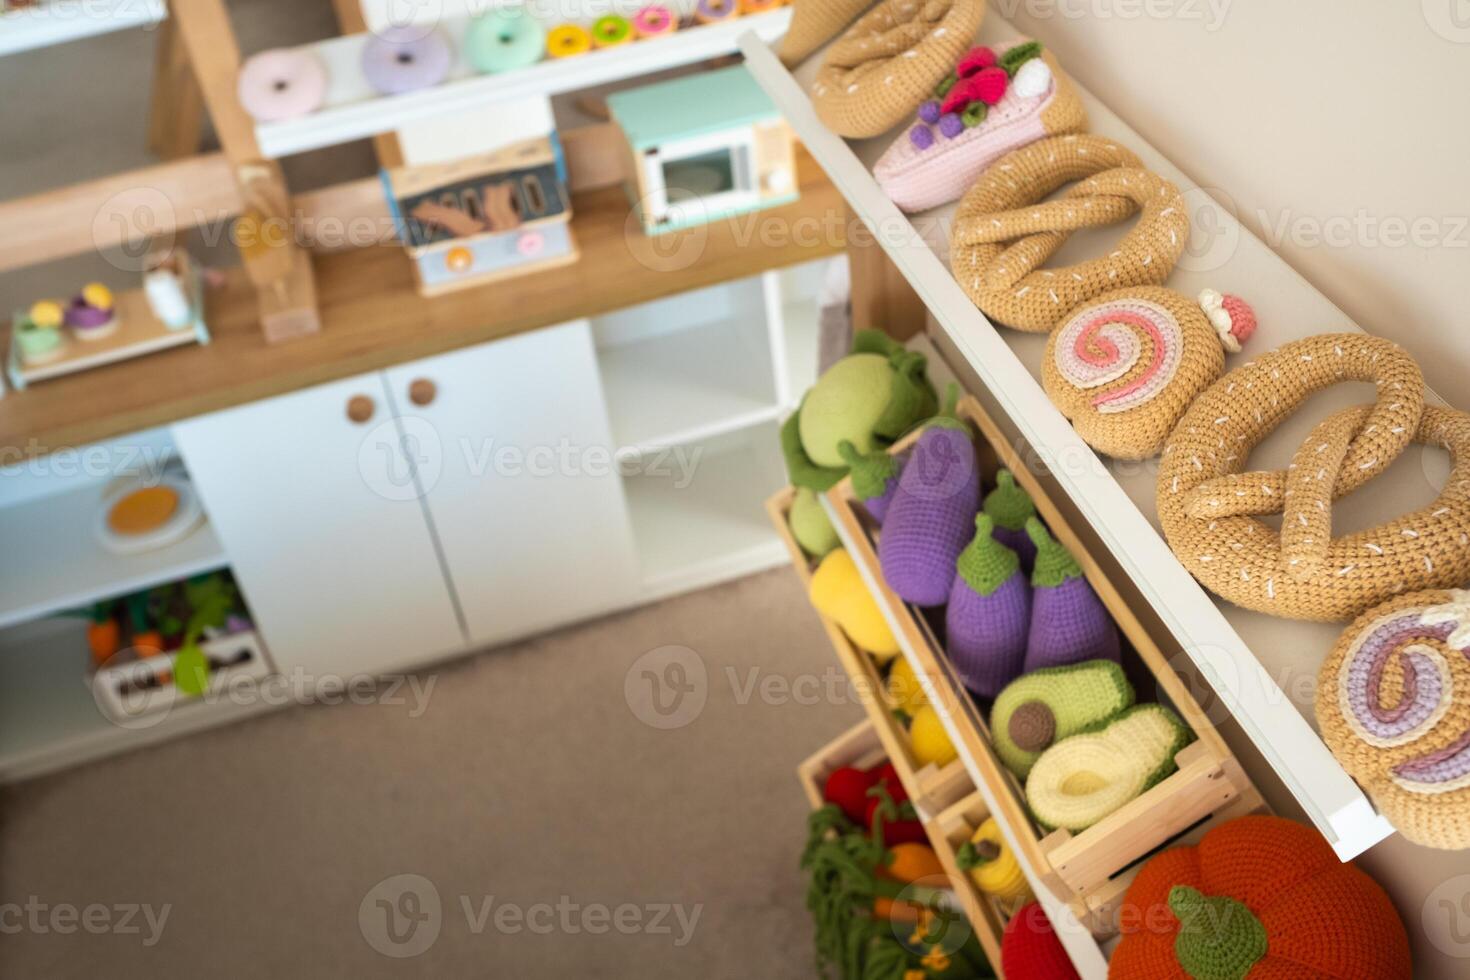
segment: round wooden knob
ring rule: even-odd
[[[364,395],[356,395],[348,400],[346,412],[349,420],[357,424],[363,424],[371,420],[375,412],[375,403],[371,397]]]
[[[410,401],[415,405],[421,407],[427,406],[433,402],[437,393],[437,388],[434,382],[428,379],[420,378],[411,382],[408,391]]]

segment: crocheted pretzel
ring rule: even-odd
[[[972,43],[987,9],[984,0],[885,0],[854,23],[827,51],[812,88],[814,107],[821,121],[840,136],[862,138],[880,135],[906,119],[948,73]]]
[[[1049,332],[1063,315],[1078,304],[1115,288],[1163,284],[1186,245],[1189,227],[1186,207],[1174,184],[1146,170],[1134,153],[1107,139],[1089,134],[1072,134],[1041,140],[998,159],[961,200],[951,238],[951,263],[954,274],[971,299],[990,319],[1026,332]],[[1141,211],[1138,222],[1110,254],[1056,270],[1038,268],[1077,230],[1115,224]],[[1080,181],[1057,200],[1038,203],[1070,181]]]
[[[1286,617],[1320,621],[1344,620],[1403,591],[1460,585],[1470,578],[1470,414],[1425,405],[1422,374],[1410,355],[1389,341],[1357,334],[1325,334],[1290,343],[1225,375],[1193,402],[1165,445],[1157,492],[1158,511],[1165,535],[1176,556],[1204,586],[1238,605]],[[1431,505],[1375,528],[1334,539],[1331,535],[1331,502],[1380,474],[1412,441],[1443,446],[1450,454],[1453,468],[1445,489]],[[1342,381],[1372,381],[1379,387],[1376,404],[1339,411],[1315,427],[1285,471],[1241,472],[1250,450],[1313,393]],[[1281,513],[1281,533],[1253,516]]]
[[[1459,850],[1470,846],[1470,658],[1470,592],[1455,589],[1418,592],[1398,597],[1363,614],[1346,629],[1322,667],[1316,698],[1316,715],[1325,742],[1348,773],[1363,785],[1378,807],[1409,840],[1432,847]]]

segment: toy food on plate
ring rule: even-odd
[[[325,98],[328,85],[326,69],[318,58],[308,50],[283,48],[264,51],[249,58],[241,68],[237,84],[237,95],[242,106],[257,122],[280,122],[305,116],[320,108]]]
[[[1134,690],[1117,662],[1099,660],[1028,672],[1011,683],[996,698],[990,714],[990,729],[997,754],[1008,769],[1024,780],[1043,751],[1059,741],[1097,726],[1132,706],[1135,698]]]
[[[957,558],[956,571],[945,614],[946,632],[945,650],[964,686],[978,697],[994,698],[1005,685],[1021,673],[1027,646],[1027,633],[1031,618],[1031,588],[1021,572],[1018,556],[992,536],[992,520],[983,512],[974,518],[974,537]]]
[[[50,301],[42,301],[35,304],[24,314],[17,315],[12,334],[21,362],[26,365],[37,365],[54,361],[63,354],[64,338],[60,329],[64,315],[60,304]]]
[[[120,535],[140,534],[155,530],[167,522],[177,510],[180,502],[178,492],[169,486],[159,485],[135,490],[119,498],[107,511],[107,526]]]
[[[398,94],[436,86],[448,77],[453,63],[454,55],[449,44],[438,31],[428,31],[409,25],[387,27],[371,36],[362,51],[362,68],[369,85],[377,92],[387,95]]]
[[[1025,672],[1096,659],[1119,661],[1120,641],[1117,627],[1071,553],[1051,536],[1039,519],[1032,517],[1027,522],[1026,531],[1035,544],[1037,551],[1036,563],[1031,578],[1032,594],[1031,619],[1027,638],[1024,666]]]
[[[845,549],[837,548],[824,557],[812,577],[810,585],[810,601],[819,612],[835,621],[854,643],[881,661],[891,660],[899,651],[899,646],[881,610],[863,580],[852,558]]]
[[[1268,978],[1331,977],[1358,980],[1408,980],[1413,975],[1409,939],[1400,915],[1380,885],[1353,864],[1341,862],[1320,833],[1293,821],[1265,814],[1233,819],[1207,831],[1197,846],[1169,848],[1145,862],[1126,892],[1117,918],[1123,934],[1111,958],[1108,976],[1114,980],[1264,980]]]
[[[1048,747],[1034,763],[1025,784],[1027,801],[1036,820],[1045,827],[1081,832],[1136,798],[1176,770],[1175,755],[1195,738],[1172,710],[1160,704],[1144,704],[1126,710],[1097,731],[1073,735]]]
[[[477,71],[488,74],[508,71],[529,66],[540,60],[546,48],[544,28],[537,19],[520,6],[495,9],[479,15],[471,21],[464,38],[464,55]]]
[[[999,826],[993,818],[987,817],[975,830],[971,837],[956,853],[957,863],[962,870],[966,870],[977,887],[984,893],[1006,902],[1015,902],[1031,896],[1031,890],[1017,859],[1007,844]]]
[[[116,331],[118,324],[113,294],[107,287],[99,283],[88,283],[65,310],[65,322],[76,338],[83,340],[101,339],[111,335]]]
[[[874,166],[874,175],[886,194],[903,210],[916,213],[959,199],[992,162],[1012,150],[1049,135],[1084,131],[1087,117],[1074,87],[1038,42],[1019,39],[1002,45],[972,48],[939,84],[932,96],[919,106],[917,121],[887,149]]]

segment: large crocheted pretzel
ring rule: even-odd
[[[859,19],[828,49],[812,85],[813,104],[821,121],[840,136],[862,138],[880,135],[906,119],[953,67],[962,53],[969,49],[984,17],[985,0],[885,0]]]
[[[1184,566],[1206,587],[1238,605],[1286,617],[1320,621],[1342,621],[1402,592],[1459,585],[1470,579],[1470,414],[1425,405],[1422,373],[1411,357],[1390,341],[1359,334],[1325,334],[1293,342],[1227,373],[1194,402],[1170,437],[1164,450],[1157,491],[1158,512],[1168,543]],[[1412,441],[1442,446],[1451,453],[1452,471],[1445,489],[1432,504],[1368,530],[1332,538],[1331,503],[1381,473]],[[1377,402],[1337,412],[1315,427],[1286,471],[1242,472],[1251,449],[1313,393],[1345,381],[1369,381],[1377,384]],[[1280,532],[1253,515],[1282,514]]]
[[[1315,713],[1325,742],[1348,773],[1362,785],[1377,806],[1406,838],[1419,844],[1446,849],[1470,848],[1470,658],[1470,592],[1455,589],[1418,592],[1398,597],[1363,614],[1348,627],[1321,668]]]
[[[962,288],[988,317],[1006,326],[1029,332],[1049,332],[1062,316],[1078,304],[1115,288],[1163,284],[1187,243],[1189,226],[1186,208],[1176,185],[1144,169],[1135,154],[1109,139],[1089,134],[1072,134],[1041,140],[999,158],[961,200],[951,237],[951,267]],[[1063,245],[1072,231],[1115,224],[1141,212],[1138,222],[1111,253],[1067,267],[1041,270],[1040,266]],[[1048,195],[1072,181],[1079,181],[1057,200],[1041,203]]]

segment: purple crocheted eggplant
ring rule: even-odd
[[[1120,662],[1120,640],[1116,625],[1069,551],[1052,537],[1039,519],[1032,517],[1026,522],[1026,531],[1036,548],[1037,556],[1031,579],[1032,589],[1031,620],[1024,664],[1025,671],[1062,666],[1088,660],[1101,659]]]
[[[877,524],[882,525],[893,497],[897,490],[900,472],[908,454],[894,455],[882,450],[876,450],[867,454],[860,454],[851,441],[843,440],[837,448],[848,465],[854,491],[865,508]]]
[[[1025,531],[1026,521],[1036,515],[1034,503],[1026,492],[1016,484],[1014,476],[1009,470],[1003,468],[997,472],[997,485],[984,499],[984,511],[994,520],[996,538],[1018,554],[1023,574],[1030,576],[1034,566],[1036,547]]]
[[[881,569],[890,587],[905,600],[920,606],[941,606],[948,600],[956,569],[955,562],[971,537],[971,523],[979,506],[979,471],[970,431],[962,422],[939,416],[926,425],[900,475],[896,489],[885,514],[878,550]]]
[[[1032,607],[1031,589],[1021,572],[1019,559],[1015,552],[995,538],[992,518],[983,512],[976,517],[974,538],[960,555],[946,613],[947,654],[966,687],[977,696],[991,699],[1023,672]]]

